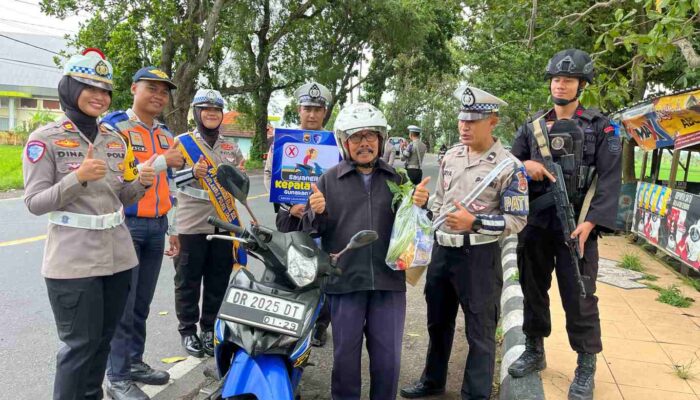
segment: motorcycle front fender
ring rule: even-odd
[[[258,400],[294,400],[294,391],[292,387],[285,358],[279,355],[272,355],[262,354],[252,358],[240,348],[235,354],[234,359],[223,386],[222,395],[223,399],[244,394],[254,394]]]

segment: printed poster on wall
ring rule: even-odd
[[[652,244],[669,252],[688,265],[696,269],[700,269],[700,196],[677,190],[672,190],[667,187],[644,182],[639,182],[637,188],[635,203],[635,212],[632,230]]]
[[[614,121],[619,121],[624,128],[628,136],[632,137],[640,147],[647,151],[659,148],[672,146],[676,149],[683,149],[700,143],[700,90],[694,90],[663,96],[646,101],[613,116]]]
[[[275,129],[273,149],[272,174],[269,200],[274,203],[305,204],[311,192],[311,184],[317,182],[319,178],[324,172],[339,163],[340,155],[332,131],[315,131],[288,129]]]

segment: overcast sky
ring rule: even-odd
[[[80,18],[76,16],[72,16],[62,20],[42,14],[39,4],[39,0],[0,0],[0,9],[2,12],[0,15],[0,31],[7,32],[33,33],[40,34],[60,36],[77,32]]]
[[[78,24],[82,19],[78,16],[70,16],[63,20],[45,15],[41,11],[39,4],[41,0],[0,0],[0,32],[13,32],[29,34],[37,34],[57,36],[63,36],[67,34],[76,34],[79,28]],[[285,104],[290,100],[280,92],[276,92],[272,99],[270,110],[271,114],[281,114]],[[366,62],[362,71],[366,73],[367,65]],[[357,89],[353,92],[357,97]]]

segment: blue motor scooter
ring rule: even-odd
[[[249,255],[263,262],[265,269],[262,279],[258,280],[246,269],[239,269],[232,278],[221,306],[215,326],[215,356],[220,382],[219,389],[209,398],[223,399],[294,400],[300,398],[298,390],[303,371],[308,362],[315,323],[324,301],[321,285],[331,273],[339,273],[334,268],[335,262],[345,251],[365,246],[378,239],[375,231],[362,231],[357,233],[343,251],[333,256],[323,252],[307,233],[299,232],[282,233],[255,223],[246,229],[210,217],[209,222],[221,229],[235,233],[237,237],[222,235],[209,235],[208,239],[236,240],[245,247]],[[251,211],[247,204],[248,178],[234,167],[223,165],[218,168],[217,177],[222,186]]]

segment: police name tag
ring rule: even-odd
[[[295,337],[300,337],[306,312],[306,308],[303,303],[292,301],[277,297],[234,287],[230,287],[226,295],[219,313],[219,318],[230,321],[256,327],[265,330],[281,333]]]

